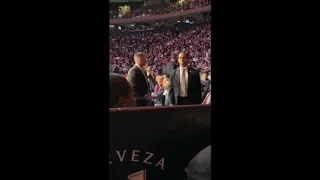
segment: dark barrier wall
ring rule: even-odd
[[[211,115],[210,106],[202,106],[160,107],[117,109],[110,109],[110,119],[109,163],[110,180],[124,180],[131,179],[133,180],[137,178],[150,180],[187,179],[185,169],[188,165],[188,163],[193,156],[210,144],[211,133],[210,129],[211,123]]]

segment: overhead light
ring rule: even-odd
[[[131,24],[131,26],[134,26],[134,24]]]
[[[176,21],[179,22],[181,21]]]
[[[109,27],[114,27],[114,25],[109,25]]]

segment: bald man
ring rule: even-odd
[[[174,102],[175,103],[171,105],[182,105],[201,104],[201,83],[199,71],[190,67],[188,67],[189,61],[187,53],[181,52],[178,57],[179,67],[172,72],[170,76],[170,88],[171,88],[173,92],[171,96],[172,102]]]
[[[109,96],[110,98],[109,103],[109,107],[112,108],[132,107],[135,107],[136,105],[135,99],[133,93],[133,89],[129,82],[126,79],[126,78],[119,74],[111,73],[109,75]]]
[[[147,106],[151,105],[152,101],[150,96],[149,83],[147,77],[147,73],[145,68],[144,67],[146,64],[146,56],[143,52],[139,52],[135,54],[134,53],[134,57],[135,65],[129,70],[127,78],[130,84],[132,85],[137,106]]]

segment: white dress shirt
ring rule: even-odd
[[[168,91],[166,90],[165,89],[163,94],[164,96],[168,94]]]

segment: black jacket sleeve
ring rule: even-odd
[[[169,89],[170,87],[169,99],[171,100],[171,104],[177,104],[175,103],[174,90],[175,92],[173,84],[174,80],[174,70],[170,75],[170,84]]]
[[[154,90],[155,92],[155,87],[157,83],[156,80],[151,76],[153,75],[150,75],[146,78],[148,78],[150,87],[153,93]]]
[[[128,73],[128,77],[127,78],[128,82],[132,85],[134,92],[134,96],[136,97],[141,96],[145,96],[142,94],[137,93],[139,92],[139,86],[137,84],[136,73],[134,69],[130,69]]]

